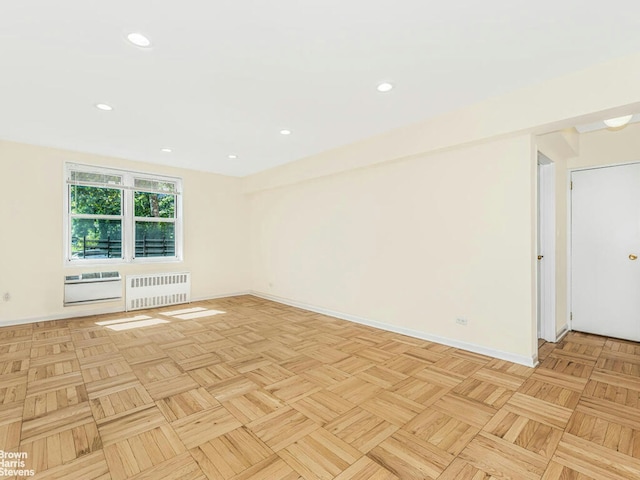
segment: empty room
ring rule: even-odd
[[[0,4],[0,355],[0,477],[21,479],[358,480],[406,479],[629,480],[640,478],[640,53],[638,2],[512,1],[259,1],[24,0]]]

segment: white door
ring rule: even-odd
[[[572,311],[573,317],[572,326],[574,330],[633,340],[640,341],[640,258],[640,226],[640,163],[572,172]]]

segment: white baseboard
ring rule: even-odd
[[[241,296],[245,295],[249,295],[253,294],[251,292],[247,290],[248,291],[243,291],[232,293],[221,294],[217,295],[201,297],[192,298],[191,300],[192,302],[201,301],[213,300],[223,298]]]
[[[555,343],[559,342],[568,334],[570,330],[569,331],[568,325],[566,325],[556,334],[556,338]]]
[[[124,305],[119,306],[105,307],[88,310],[84,310],[74,313],[70,311],[68,312],[58,314],[35,317],[31,317],[19,319],[12,319],[0,322],[0,326],[7,326],[20,325],[41,322],[84,317],[105,314],[124,312],[125,310]],[[70,309],[74,307],[66,307]]]
[[[251,291],[250,294],[258,297],[310,311],[326,315],[364,325],[429,341],[496,358],[523,365],[529,367],[535,367],[538,363],[537,353],[532,357],[528,357],[498,350],[493,349],[478,345],[410,329],[335,311],[312,305],[256,291]]]
[[[20,319],[4,320],[0,322],[0,327],[5,326],[11,326],[50,321],[77,318],[106,314],[125,312],[125,307],[122,303],[121,305],[84,310],[73,312],[74,306],[68,306],[68,312],[51,315],[24,318]],[[249,295],[250,291],[244,291],[240,292],[230,293],[201,297],[197,298],[192,298],[191,302],[208,300],[245,295]]]

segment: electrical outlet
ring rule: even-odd
[[[468,320],[464,318],[456,318],[456,324],[466,326],[468,324]]]
[[[2,297],[5,302],[7,302],[11,300],[11,296],[9,292],[5,292],[7,293],[4,293],[3,297]]]

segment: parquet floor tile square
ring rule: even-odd
[[[58,428],[56,433],[49,434],[31,438],[22,441],[19,448],[26,453],[33,468],[37,471],[44,470],[58,466],[90,453],[98,451],[102,448],[102,442],[95,422],[89,422],[69,428],[62,429]]]
[[[174,457],[169,458],[163,462],[161,462],[129,478],[128,480],[207,480],[207,478],[189,452],[185,452]]]
[[[319,479],[328,480],[332,479],[358,460],[363,455],[358,450],[322,428],[319,428],[290,444],[277,453],[285,462],[306,479]]]
[[[127,374],[133,374],[133,371],[130,365],[123,359],[109,359],[107,362],[100,362],[99,365],[83,367],[82,370],[82,377],[87,384]]]
[[[78,405],[88,401],[89,398],[84,384],[77,384],[44,392],[36,393],[26,397],[24,401],[23,419],[27,420],[44,415],[51,412],[71,406]]]
[[[496,414],[483,429],[487,433],[530,451],[548,459],[553,455],[560,440],[563,432],[561,429],[552,427],[546,424],[541,423],[522,415],[517,414],[507,409],[502,409]]]
[[[22,426],[22,420],[21,416],[22,412],[22,404],[19,402],[11,404],[7,404],[0,406],[0,450],[9,451],[15,451],[19,445]]]
[[[11,403],[25,401],[27,390],[27,375],[23,372],[17,372],[12,374],[0,375],[0,405],[11,404]]]
[[[171,422],[205,410],[219,406],[221,404],[205,389],[201,387],[157,400],[156,404],[167,420]]]
[[[304,377],[300,375],[295,375],[265,387],[264,389],[280,399],[288,403],[292,403],[321,390],[321,387],[308,380]]]
[[[336,394],[323,389],[305,397],[295,402],[289,403],[292,407],[320,425],[324,425],[339,416],[355,407],[355,405]]]
[[[372,397],[377,395],[384,390],[383,388],[356,377],[351,377],[327,388],[330,391],[339,395],[346,400],[355,403],[360,404]]]
[[[71,352],[74,352],[75,348],[73,341],[70,339],[66,341],[51,343],[47,341],[44,344],[39,341],[33,341],[30,355],[33,359],[50,356],[54,356]],[[75,353],[72,353],[71,358],[75,358]]]
[[[39,480],[54,480],[71,479],[94,480],[111,480],[112,478],[102,450],[88,454],[46,470],[40,469],[35,469],[31,461],[28,462],[27,468],[35,470],[35,476],[25,478],[33,478]]]
[[[219,381],[210,386],[206,387],[209,392],[220,402],[224,402],[233,398],[244,395],[261,387],[242,375],[239,375],[234,377]]]
[[[362,408],[399,427],[405,424],[425,409],[425,406],[392,392],[384,391],[383,392],[361,403]]]
[[[240,372],[225,363],[220,363],[222,364],[211,365],[193,370],[189,371],[189,375],[203,387],[213,387],[222,381],[232,379],[240,376]]]
[[[136,375],[144,385],[161,380],[170,379],[178,376],[184,373],[184,370],[173,360],[167,357],[163,357],[151,361],[138,363],[133,366],[133,370]]]
[[[356,407],[336,418],[324,426],[326,430],[335,435],[359,450],[363,453],[366,453],[388,437],[397,431],[398,427],[375,415],[370,412],[359,407]]]
[[[445,387],[420,380],[414,377],[409,377],[394,385],[389,391],[418,403],[424,406],[429,406],[435,402],[444,395],[450,391],[450,387]]]
[[[459,458],[481,471],[489,474],[497,478],[507,478],[533,480],[539,480],[547,467],[548,459],[498,437],[482,432],[477,435],[461,453]]]
[[[294,376],[294,373],[276,364],[270,363],[251,370],[244,374],[248,379],[262,387],[266,387]]]
[[[454,456],[415,436],[401,429],[368,452],[367,456],[381,466],[401,479],[437,479],[444,470],[454,460]]]
[[[566,432],[575,436],[586,440],[596,445],[603,446],[635,458],[640,459],[640,410],[632,408],[610,401],[587,397],[581,400],[566,428]]]
[[[142,410],[136,411],[127,415],[108,417],[102,420],[98,421],[98,427],[104,446],[109,445],[132,436],[138,435],[154,428],[167,426],[168,424],[162,414],[156,406],[152,405]]]
[[[556,355],[552,353],[542,360],[537,371],[543,370],[542,369],[586,379],[590,376],[595,365],[595,361],[591,360],[586,363],[577,361]]]
[[[409,433],[428,442],[438,448],[456,456],[460,453],[475,436],[480,429],[436,410],[427,409],[414,418],[402,428]]]
[[[395,475],[367,457],[363,456],[336,477],[335,480],[397,480],[400,478]]]
[[[233,477],[232,480],[305,480],[283,460],[279,456],[274,454],[270,457],[254,465],[240,474]]]
[[[239,427],[243,425],[221,405],[195,413],[172,422],[171,425],[186,447],[191,449]]]
[[[553,458],[557,463],[588,476],[598,479],[615,480],[630,480],[640,478],[640,460],[628,456],[572,435],[565,432]]]
[[[84,402],[79,404],[58,409],[46,414],[28,420],[24,420],[22,424],[21,443],[38,440],[63,431],[78,427],[90,422],[94,422],[88,402]]]
[[[518,391],[523,394],[549,402],[566,408],[573,409],[577,405],[581,395],[581,392],[544,381],[532,376],[523,385]]]
[[[388,361],[384,365],[385,367],[408,376],[412,375],[422,370],[428,365],[432,363],[424,360],[415,358],[408,355],[406,353],[397,356]],[[410,347],[410,349],[414,349],[416,347]]]
[[[347,374],[352,375],[356,374],[369,368],[375,364],[372,361],[362,358],[355,356],[351,356],[341,360],[330,365],[336,368]]]
[[[128,414],[145,409],[153,405],[153,400],[144,387],[139,382],[132,382],[119,385],[105,391],[100,392],[100,394],[91,396],[90,404],[94,418],[98,421]]]
[[[307,370],[301,374],[303,377],[316,385],[326,388],[336,384],[349,378],[351,375],[332,365],[326,364],[321,364],[323,365]]]
[[[242,423],[246,424],[273,412],[278,409],[284,407],[285,403],[271,394],[261,389],[254,389],[243,395],[235,396],[222,402],[222,405],[237,419]]]
[[[394,385],[407,378],[408,376],[392,369],[380,366],[374,366],[354,375],[357,377],[386,389],[393,387]]]
[[[319,425],[298,411],[290,407],[284,407],[251,422],[246,426],[253,432],[274,451],[278,451],[320,427]]]
[[[547,469],[541,479],[542,480],[599,480],[591,476],[585,475],[577,471],[553,461],[551,461]]]
[[[606,400],[633,408],[640,409],[640,377],[596,369],[589,380],[584,390],[584,396]]]
[[[492,382],[473,377],[470,377],[451,390],[454,394],[474,400],[496,409],[500,408],[510,399],[514,392],[511,390]]]
[[[191,450],[192,455],[209,480],[228,480],[266,459],[273,456],[274,452],[255,435],[244,426],[233,430],[201,445]]]
[[[105,446],[104,453],[113,480],[124,480],[144,472],[185,452],[185,448],[176,434],[169,426],[165,424],[127,437],[123,440]]]
[[[571,409],[553,404],[533,397],[516,392],[502,409],[536,421],[542,424],[561,429],[565,428],[573,412]]]
[[[443,396],[430,407],[470,425],[480,429],[497,413],[498,409],[477,400],[451,392]]]

